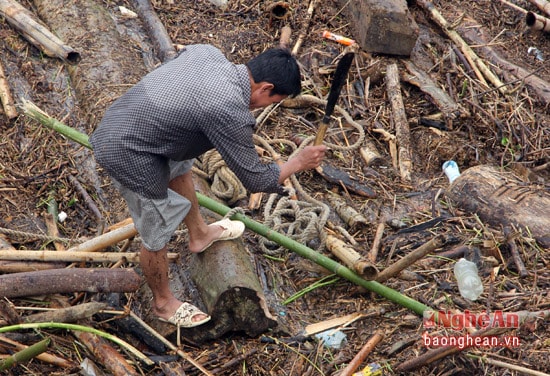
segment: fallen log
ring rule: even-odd
[[[0,297],[11,298],[44,295],[58,293],[89,292],[135,292],[140,286],[141,279],[137,273],[131,269],[113,269],[96,268],[92,269],[70,269],[50,270],[9,274],[0,276]]]
[[[486,165],[479,165],[466,170],[457,178],[453,182],[446,191],[446,195],[455,206],[469,213],[478,215],[481,220],[493,226],[515,228],[522,232],[523,236],[536,239],[543,247],[550,247],[550,216],[548,215],[550,206],[550,193],[542,187],[527,185],[511,172]]]
[[[58,38],[38,21],[33,14],[14,0],[0,0],[0,14],[30,42],[42,51],[46,55],[52,57],[58,57],[70,63],[74,64],[79,62],[81,58],[79,53]]]
[[[229,332],[243,332],[252,337],[256,336],[276,326],[277,322],[269,312],[263,291],[241,238],[234,240],[215,242],[203,253],[190,255],[188,265],[181,266],[171,265],[171,289],[181,301],[189,301],[205,310],[212,318],[209,322],[194,328],[180,328],[180,340],[190,343],[197,344],[218,338]],[[176,327],[159,321],[152,315],[149,305],[150,289],[145,284],[140,291],[142,298],[141,310],[145,321],[161,335],[173,341],[177,333]],[[195,175],[195,189],[199,192],[210,192],[206,181]],[[202,214],[208,223],[221,219],[204,210]],[[196,290],[199,294],[193,294],[188,290]]]
[[[173,59],[177,54],[177,53],[167,32],[164,26],[156,13],[149,0],[133,0],[134,5],[137,9],[140,17],[143,21],[147,29],[149,35],[157,51],[157,55],[162,62],[166,62]]]

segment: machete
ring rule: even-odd
[[[339,96],[340,91],[346,78],[354,56],[354,52],[347,52],[340,60],[337,65],[333,78],[333,80],[328,97],[324,115],[317,134],[314,141],[314,145],[320,145],[324,138],[332,114]]]

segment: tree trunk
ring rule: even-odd
[[[524,236],[533,237],[544,247],[550,247],[550,194],[542,188],[538,189],[521,183],[514,175],[487,165],[483,165],[466,169],[450,186],[446,194],[456,206],[467,212],[476,214],[485,222],[493,226],[514,227],[523,232]]]

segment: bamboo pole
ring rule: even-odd
[[[0,362],[0,371],[6,370],[20,363],[24,363],[40,354],[45,352],[49,346],[51,342],[51,338],[45,338],[45,339],[26,348],[12,355]]]
[[[88,148],[91,149],[91,145],[88,140],[88,136],[71,127],[64,124],[53,118],[43,111],[30,101],[23,99],[21,108],[24,114],[39,122],[47,127]]]
[[[58,57],[65,61],[74,64],[78,63],[81,59],[80,54],[71,47],[67,45],[36,20],[34,15],[29,11],[14,0],[0,0],[0,14],[30,42],[42,51],[46,55],[52,57]]]
[[[42,250],[0,250],[0,260],[13,261],[33,261],[56,262],[80,262],[101,263],[106,262],[113,263],[121,261],[125,261],[128,263],[140,263],[139,252],[86,252],[80,251],[66,252]],[[174,262],[178,259],[179,255],[176,253],[168,253],[167,257],[169,261]]]
[[[550,16],[550,2],[546,0],[528,0],[528,1],[536,6],[537,6],[538,9],[543,11],[545,13]]]
[[[242,221],[246,227],[260,235],[265,237],[290,250],[320,265],[351,282],[370,290],[389,300],[405,307],[422,316],[424,311],[431,310],[429,307],[419,302],[375,281],[367,281],[349,269],[329,258],[294,240],[274,231],[268,227],[261,224],[239,213],[235,213],[232,218]],[[232,209],[198,192],[197,197],[199,205],[221,215],[225,215]],[[73,131],[68,133],[73,137],[81,141],[83,145],[89,145],[88,136],[73,129],[65,125],[62,129],[69,128]]]
[[[35,358],[45,363],[49,363],[58,367],[67,368],[75,367],[73,363],[66,359],[50,353],[44,352],[45,353],[38,354]],[[18,342],[4,336],[0,336],[0,342],[4,342],[13,346],[18,350],[23,350],[29,348],[29,346]]]
[[[332,235],[327,235],[326,246],[332,253],[348,267],[367,280],[372,280],[376,279],[379,270],[366,258],[361,255],[344,242]]]
[[[525,19],[527,26],[534,30],[541,31],[546,33],[550,32],[550,19],[532,12],[527,12]]]

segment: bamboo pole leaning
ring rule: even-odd
[[[431,308],[419,302],[375,281],[367,281],[351,270],[331,259],[296,241],[265,226],[258,222],[251,219],[240,213],[235,213],[232,218],[243,222],[247,228],[264,237],[322,266],[349,281],[365,288],[420,315],[424,312]],[[54,129],[74,141],[91,148],[87,135],[65,125],[55,119],[55,122],[58,126]],[[232,209],[198,192],[197,195],[199,205],[221,215],[225,215]],[[39,117],[34,119],[41,122],[43,120],[47,122],[46,126],[52,123],[52,119]]]

